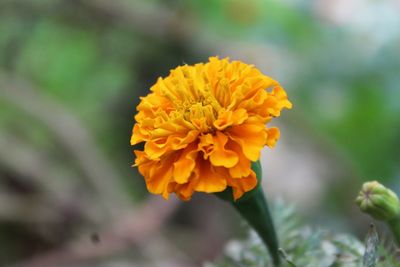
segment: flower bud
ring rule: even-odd
[[[369,214],[375,219],[388,222],[399,216],[400,216],[400,202],[398,196],[391,190],[385,187],[376,181],[368,182],[363,184],[362,189],[356,199],[356,202],[362,211]]]

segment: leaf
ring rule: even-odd
[[[370,224],[370,228],[366,238],[365,247],[366,245],[365,253],[363,257],[363,267],[374,267],[376,266],[377,258],[377,253],[379,242],[379,238],[374,224]]]

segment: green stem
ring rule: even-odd
[[[263,241],[270,253],[274,266],[281,266],[281,260],[279,250],[278,240],[271,215],[268,207],[267,200],[262,189],[261,184],[262,171],[260,162],[258,161],[252,163],[252,169],[255,171],[258,181],[256,188],[246,193],[239,199],[235,201],[232,196],[232,189],[230,188],[222,192],[215,194],[220,198],[230,202],[234,207],[249,224],[256,231]]]
[[[280,266],[281,262],[279,252],[278,240],[270,212],[268,207],[267,200],[262,190],[261,186],[258,186],[252,191],[250,196],[244,199],[240,199],[235,202],[231,202],[235,208],[249,224],[251,225],[261,238],[268,249],[271,255],[273,262],[275,266]]]
[[[398,245],[400,246],[400,215],[388,222],[389,227],[390,227],[393,234]]]

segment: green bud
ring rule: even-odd
[[[356,199],[356,202],[362,211],[369,214],[375,219],[388,222],[394,219],[400,215],[400,202],[398,196],[391,190],[385,187],[376,181],[368,182],[363,184],[362,189]]]

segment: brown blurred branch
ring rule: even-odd
[[[57,181],[63,179],[54,179],[54,175],[60,176],[51,159],[41,151],[37,151],[33,146],[21,140],[14,135],[2,131],[0,133],[0,165],[5,168],[16,174],[24,180],[29,178],[29,181],[23,181],[39,187],[42,192],[46,194],[52,194],[59,188],[65,188],[65,185],[56,185]]]
[[[3,220],[17,220],[21,222],[28,223],[32,223],[45,222],[47,223],[57,221],[54,215],[55,215],[51,207],[43,205],[43,203],[37,203],[40,201],[35,198],[23,199],[15,195],[4,192],[0,192],[0,218]]]
[[[66,177],[59,170],[59,166],[52,161],[47,155],[28,144],[9,134],[4,133],[0,130],[0,165],[18,176],[24,183],[32,186],[37,189],[39,194],[29,195],[14,195],[4,192],[0,193],[0,218],[6,220],[16,220],[21,222],[34,223],[60,223],[65,209],[67,213],[72,211],[87,219],[93,223],[97,221],[102,211],[97,206],[96,200],[74,196],[74,188]]]
[[[97,195],[107,209],[109,213],[119,212],[115,207],[122,209],[127,208],[129,202],[127,198],[126,193],[118,182],[120,181],[118,175],[112,166],[93,142],[93,138],[86,129],[75,116],[59,103],[49,97],[42,94],[40,90],[35,90],[25,81],[8,77],[4,74],[0,74],[0,98],[23,110],[33,117],[37,119],[51,130],[61,145],[65,147],[72,157],[78,163],[98,195]]]
[[[138,208],[136,212],[127,214],[119,219],[107,229],[98,233],[101,242],[96,244],[92,243],[89,237],[72,243],[64,248],[55,250],[46,254],[38,256],[30,260],[16,264],[9,267],[59,267],[102,259],[133,249],[137,245],[145,243],[155,236],[166,222],[166,221],[177,208],[179,201],[175,198],[165,201],[159,197],[153,197],[142,206]]]

